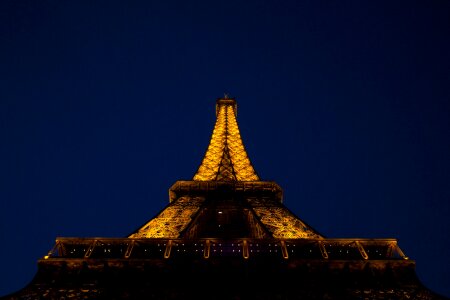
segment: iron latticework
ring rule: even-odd
[[[201,164],[192,181],[178,182],[169,191],[174,195],[181,192],[181,187],[187,192],[178,197],[173,198],[168,207],[135,232],[128,237],[133,238],[169,238],[210,236],[224,235],[228,237],[251,238],[256,237],[287,238],[322,238],[322,236],[289,211],[282,203],[282,190],[276,183],[260,181],[249,159],[244,147],[236,119],[237,106],[234,99],[218,99],[216,106],[216,122],[208,148]],[[243,192],[239,191],[238,187],[243,184]],[[277,191],[278,196],[273,196],[273,191]],[[201,188],[197,188],[201,182]]]
[[[399,247],[396,239],[325,238],[284,206],[282,189],[274,182],[260,180],[251,163],[243,145],[236,119],[237,107],[234,99],[225,98],[217,100],[216,109],[217,119],[207,151],[193,179],[189,181],[177,181],[169,190],[169,205],[126,238],[57,238],[55,245],[49,253],[39,261],[38,274],[26,288],[4,299],[251,299],[444,299],[425,288],[415,276],[415,262],[409,259]]]
[[[244,147],[240,134],[236,119],[237,111],[236,101],[232,99],[218,99],[216,106],[216,113],[217,119],[214,128],[210,143],[203,160],[198,170],[193,179],[196,181],[256,181],[260,179],[252,166]]]

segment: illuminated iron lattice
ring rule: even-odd
[[[266,199],[249,198],[248,200],[256,214],[260,220],[272,234],[274,238],[287,239],[319,239],[323,238],[285,208],[280,206],[273,201]]]
[[[151,220],[136,232],[130,235],[129,238],[177,238],[191,221],[193,216],[199,209],[205,198],[197,197],[180,197],[166,208],[156,217]]]
[[[235,100],[219,100],[217,104],[217,119],[209,145],[204,158],[198,170],[193,179],[196,181],[256,181],[259,179],[248,157],[243,144],[236,119]]]
[[[427,290],[418,280],[414,271],[415,263],[406,257],[394,239],[326,239],[284,207],[282,189],[274,182],[260,181],[253,168],[243,146],[236,120],[236,102],[226,97],[217,101],[216,111],[217,119],[206,155],[192,181],[177,181],[169,190],[169,204],[154,218],[126,238],[58,238],[52,250],[39,261],[39,271],[31,283],[19,292],[0,298],[6,300],[29,299],[208,299],[212,298],[233,299],[392,299],[440,300],[445,299]],[[258,286],[248,283],[258,281]],[[190,286],[201,286],[199,290]]]

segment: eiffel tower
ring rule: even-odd
[[[260,180],[244,148],[237,122],[237,105],[235,100],[225,97],[216,101],[216,122],[206,154],[192,180],[175,182],[169,190],[169,204],[153,218],[125,238],[57,238],[54,247],[38,263],[38,271],[32,282],[21,290],[1,299],[255,299],[445,299],[422,286],[415,273],[415,262],[404,255],[396,239],[326,238],[298,217],[283,205],[283,191],[275,182]]]

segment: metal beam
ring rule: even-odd
[[[94,249],[97,243],[97,242],[96,238],[91,244],[85,253],[84,258],[89,258],[93,252]]]
[[[130,256],[132,251],[135,244],[135,241],[133,240],[132,239],[130,243],[129,243],[125,253],[124,257],[128,259]]]
[[[288,259],[289,258],[288,251],[286,247],[286,245],[285,241],[281,240],[283,241],[280,241],[281,245],[281,249],[283,256],[284,259]]]
[[[323,258],[328,259],[329,257],[325,247],[325,245],[322,241],[318,241],[319,248],[321,252]]]
[[[243,255],[244,259],[248,259],[249,257],[248,241],[247,240],[243,240]]]
[[[355,241],[355,243],[360,253],[363,258],[363,259],[367,260],[369,258],[365,250],[362,245],[359,241]]]
[[[164,254],[164,258],[166,258],[166,259],[170,257],[171,250],[172,246],[172,240],[169,240],[166,245],[166,246]]]
[[[210,241],[208,240],[205,241],[204,252],[204,258],[207,259],[209,258],[210,254]]]

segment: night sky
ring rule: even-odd
[[[35,1],[5,0],[0,2],[0,242],[0,296],[14,291],[28,284],[37,270],[37,260],[52,248],[56,237],[124,237],[151,218],[168,203],[168,189],[176,180],[192,178],[204,155],[215,122],[215,100],[227,93],[238,101],[238,121],[246,149],[259,176],[265,180],[274,180],[284,188],[284,204],[326,237],[397,238],[406,255],[417,261],[417,273],[426,286],[441,294],[450,296],[450,17],[450,2],[443,0],[415,1],[219,1]]]

